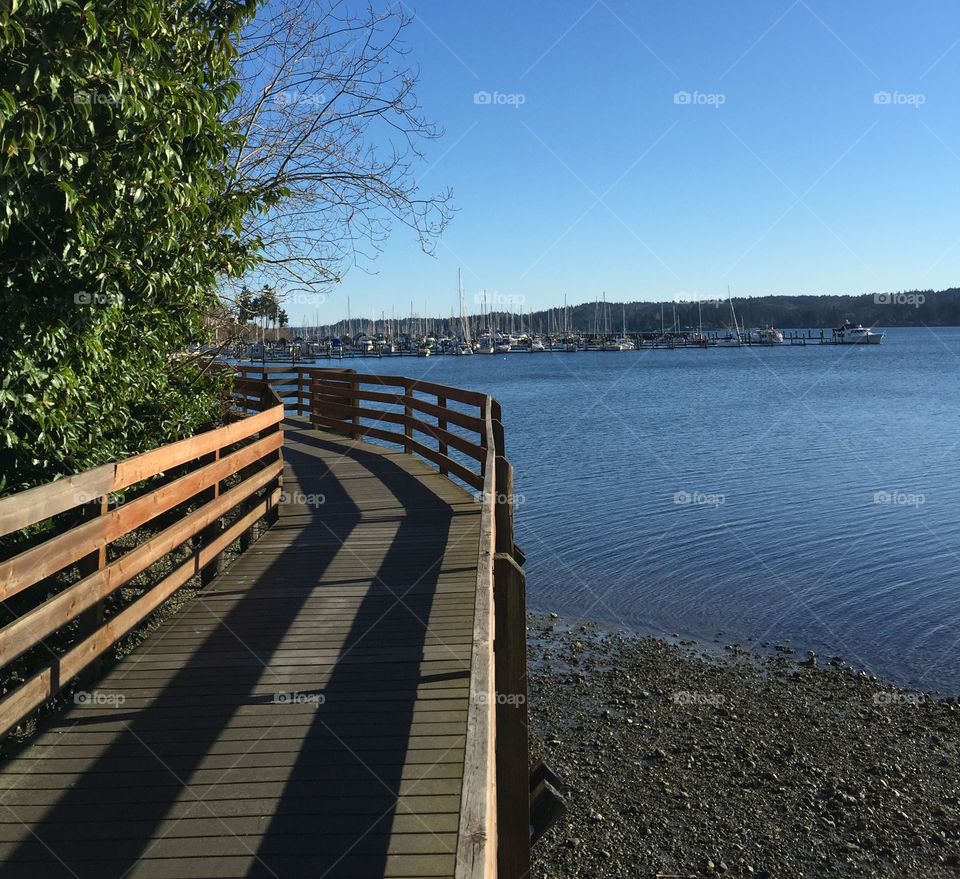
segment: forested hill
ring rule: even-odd
[[[850,319],[868,326],[960,325],[960,287],[941,291],[918,291],[857,295],[823,295],[769,296],[732,299],[740,326],[772,325],[786,328],[835,327]],[[683,301],[679,298],[662,302],[608,302],[606,306],[607,317],[605,322],[603,303],[588,302],[568,308],[572,329],[583,331],[604,330],[605,323],[612,332],[621,331],[625,320],[627,331],[660,329],[662,304],[664,325],[668,328],[674,323],[674,308],[679,327],[696,327],[698,323],[698,303],[696,299]],[[718,328],[732,325],[730,306],[726,299],[710,300],[701,298],[699,303],[704,328]],[[549,311],[537,311],[524,318],[524,325],[544,330],[551,326],[564,327],[563,307]]]

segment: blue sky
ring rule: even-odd
[[[623,0],[536,0],[476,3],[410,0],[416,19],[405,34],[410,60],[422,72],[418,93],[425,112],[446,129],[443,139],[430,143],[417,175],[426,189],[453,187],[457,215],[432,258],[421,253],[411,234],[399,227],[369,274],[353,268],[319,310],[324,324],[345,316],[348,295],[353,315],[386,312],[448,314],[456,305],[457,268],[461,266],[469,303],[479,290],[523,299],[524,311],[606,295],[610,301],[715,296],[730,286],[735,295],[852,292],[955,286],[960,246],[960,2],[927,0],[921,4],[867,0],[673,0],[664,4]],[[491,94],[490,103],[477,103],[477,92]]]

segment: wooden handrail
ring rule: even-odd
[[[44,650],[26,659],[26,681],[0,699],[0,736],[52,698],[159,607],[174,592],[201,572],[208,580],[224,550],[239,538],[244,546],[257,522],[270,523],[276,516],[281,490],[284,404],[267,382],[246,381],[239,393],[241,409],[256,411],[230,424],[145,453],[0,499],[0,537],[7,537],[13,554],[0,561],[0,600],[7,602],[13,620],[0,628],[0,665],[5,666],[44,644]],[[107,620],[104,602],[145,570],[185,547],[189,552],[170,558],[174,569]],[[48,638],[79,619],[79,641],[60,654]],[[125,552],[114,545],[117,540],[147,525],[154,533]],[[77,581],[59,587],[71,574]],[[19,530],[23,540],[9,540]]]
[[[268,381],[289,408],[309,417],[313,427],[349,437],[392,444],[431,463],[444,475],[476,490],[481,509],[468,714],[456,866],[456,879],[525,879],[529,872],[529,780],[527,772],[525,625],[523,555],[514,542],[513,470],[505,456],[501,406],[490,395],[401,376],[360,374],[351,369],[238,367],[241,390],[254,378]]]

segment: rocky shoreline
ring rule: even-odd
[[[552,616],[530,615],[528,632],[530,739],[531,757],[543,756],[564,781],[568,812],[534,848],[532,877],[574,877],[697,877],[719,875],[773,879],[804,877],[960,877],[960,708],[955,699],[900,689],[847,666],[838,656],[824,664],[812,654],[798,663],[787,648],[769,657],[734,647],[716,656],[690,641],[679,643],[613,632],[592,624],[571,626]]]

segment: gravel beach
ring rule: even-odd
[[[763,656],[730,644],[718,654],[690,641],[678,643],[608,631],[596,625],[568,625],[561,619],[531,614],[528,633],[531,757],[543,756],[564,781],[568,811],[534,848],[533,877],[697,877],[717,875],[795,879],[799,877],[959,877],[960,869],[960,710],[955,700],[900,689],[847,666],[840,657],[795,656],[785,644]]]

